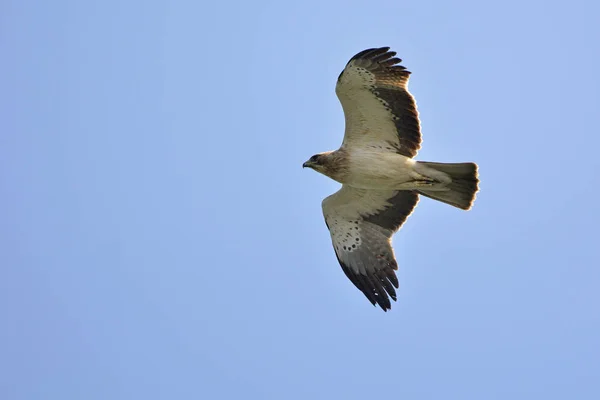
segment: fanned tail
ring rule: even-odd
[[[469,162],[467,163],[446,163],[424,162],[417,162],[428,167],[447,174],[453,181],[445,187],[449,189],[444,191],[420,189],[417,192],[425,196],[451,205],[464,210],[469,210],[473,204],[479,189],[478,168],[477,164]]]

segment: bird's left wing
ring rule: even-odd
[[[391,243],[391,237],[400,227],[411,213],[418,201],[418,194],[412,191],[380,191],[356,189],[345,185],[339,191],[325,199],[322,204],[324,217],[330,232],[334,249],[338,260],[345,274],[373,305],[377,304],[385,311],[391,308],[390,297],[395,301],[396,295],[394,288],[398,288],[398,281],[394,271],[398,269]]]
[[[400,65],[401,59],[395,57],[396,53],[391,51],[387,47],[364,50],[352,57],[339,77],[336,86],[336,93],[343,107],[346,125],[343,146],[373,147],[381,151],[391,151],[413,158],[420,148],[421,141],[420,124],[415,100],[407,88],[410,72]]]

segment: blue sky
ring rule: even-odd
[[[598,4],[591,1],[454,1],[205,2],[189,1],[30,1],[3,1],[0,14],[0,201],[3,211],[0,226],[0,398],[5,399],[339,399],[394,398],[421,399],[600,399],[600,244],[598,235],[600,87]],[[398,300],[388,314],[372,307],[344,275],[335,258],[321,212],[321,200],[338,189],[338,184],[300,166],[313,153],[338,148],[343,136],[343,114],[334,92],[335,79],[349,58],[361,49],[390,45],[413,73],[410,86],[421,111],[424,145],[417,159],[442,162],[475,161],[480,165],[481,191],[473,210],[467,213],[425,198],[394,240],[400,284]]]

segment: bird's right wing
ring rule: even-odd
[[[394,271],[398,269],[391,243],[391,237],[401,226],[414,209],[418,201],[418,194],[412,191],[380,191],[356,189],[344,185],[338,192],[324,199],[322,206],[326,223],[329,229],[337,259],[346,275],[352,282],[367,298],[373,305],[377,304],[385,311],[391,308],[390,297],[395,301],[396,295],[394,288],[398,288],[398,281]]]

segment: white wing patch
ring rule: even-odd
[[[353,221],[349,221],[334,217],[328,223],[331,228],[331,235],[335,248],[340,254],[342,251],[351,253],[357,249],[362,244],[361,231],[358,220]]]
[[[353,257],[354,253],[358,251],[363,243],[361,235],[361,225],[358,220],[349,220],[339,217],[333,217],[325,220],[329,227],[332,243],[335,251],[340,260],[345,264],[350,265],[354,268],[356,273],[366,273],[366,269],[364,265],[358,265],[354,262],[352,262],[355,257]]]
[[[355,86],[359,82],[366,86],[375,87],[376,79],[375,75],[367,70],[366,68],[358,67],[354,65],[354,62],[351,62],[345,69],[341,77],[340,81],[338,85],[346,85]]]
[[[397,132],[394,122],[397,117],[393,115],[386,101],[375,96],[371,90],[375,90],[375,75],[363,68],[351,65],[349,65],[344,72],[336,88],[336,92],[345,112],[346,131],[344,137],[344,144],[349,145],[356,143],[366,143],[370,142],[381,143],[390,142],[399,147]]]

